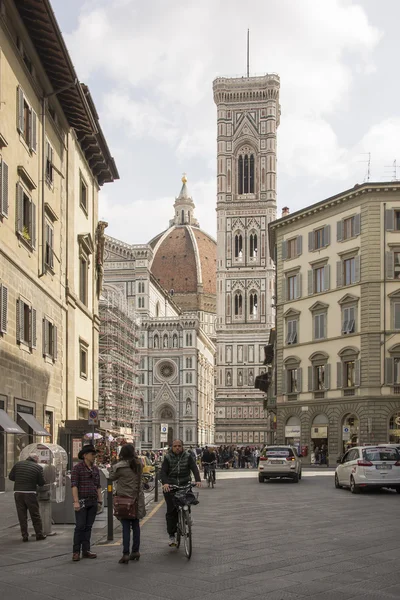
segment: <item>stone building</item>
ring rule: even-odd
[[[154,237],[148,244],[132,245],[107,237],[105,247],[105,282],[126,295],[128,303],[135,309],[141,320],[139,347],[140,360],[138,373],[142,398],[141,431],[141,448],[146,449],[161,447],[160,436],[160,424],[166,424],[168,429],[168,443],[178,436],[186,443],[200,446],[214,441],[214,323],[215,315],[216,243],[210,236],[201,230],[194,214],[194,203],[187,189],[185,176],[181,191],[174,204],[174,218],[170,221],[168,229]]]
[[[365,183],[279,219],[269,225],[271,253],[276,253],[277,287],[277,305],[275,366],[277,397],[277,442],[295,444],[307,449],[308,461],[316,446],[327,446],[330,465],[348,446],[400,440],[400,184],[394,183]]]
[[[217,320],[216,443],[260,444],[264,442],[266,425],[263,404],[263,393],[254,388],[255,379],[262,371],[265,344],[274,321],[272,302],[274,275],[274,265],[269,252],[268,237],[268,223],[276,217],[276,134],[280,117],[279,94],[280,81],[277,75],[271,74],[260,77],[217,78],[213,85],[215,102],[217,106]]]
[[[67,419],[87,418],[87,410],[97,406],[97,363],[98,293],[101,282],[101,254],[98,250],[103,228],[98,226],[97,203],[98,191],[103,184],[119,176],[98,122],[98,117],[87,87],[79,83],[48,0],[27,3],[22,0],[3,0],[0,4],[0,294],[0,489],[5,486],[5,478],[11,465],[23,447],[45,432],[49,441],[57,442],[60,424]]]

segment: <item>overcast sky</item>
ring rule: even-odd
[[[173,215],[173,203],[180,190],[182,173],[186,171],[201,227],[215,236],[216,168],[216,109],[213,102],[212,81],[217,76],[246,75],[246,30],[251,30],[251,74],[275,72],[281,76],[281,124],[278,130],[278,210],[287,205],[293,211],[363,182],[367,174],[367,153],[371,153],[371,181],[393,180],[394,176],[393,162],[397,158],[400,166],[400,97],[398,24],[400,20],[400,2],[396,0],[257,0],[245,3],[241,0],[148,0],[51,0],[80,80],[90,87],[111,152],[115,157],[121,180],[102,187],[99,216],[109,222],[108,234],[130,243],[145,243],[168,226],[168,221]]]

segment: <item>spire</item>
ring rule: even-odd
[[[192,198],[189,193],[187,186],[187,177],[185,172],[181,178],[182,186],[179,195],[175,199],[174,207],[175,211],[175,215],[173,219],[170,220],[170,226],[177,225],[186,225],[188,224],[195,227],[199,227],[199,224],[197,220],[194,216],[194,212],[195,206]]]

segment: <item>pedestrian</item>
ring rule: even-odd
[[[9,479],[14,482],[14,498],[23,541],[28,543],[29,539],[27,517],[27,512],[29,512],[35,532],[37,542],[46,539],[46,535],[44,533],[37,495],[37,486],[41,487],[46,484],[43,473],[43,469],[38,463],[39,457],[36,453],[31,453],[26,460],[18,461],[12,468],[9,474]]]
[[[81,450],[78,455],[80,462],[73,467],[71,475],[71,484],[76,523],[73,541],[73,561],[79,561],[82,549],[82,558],[96,559],[98,555],[90,551],[91,531],[99,508],[102,504],[102,495],[99,470],[94,464],[96,453],[95,447],[91,444],[87,444]]]
[[[174,440],[170,451],[165,455],[161,470],[161,480],[163,487],[164,498],[166,503],[167,509],[166,514],[167,530],[169,537],[169,546],[176,546],[176,534],[178,518],[178,512],[175,505],[174,498],[174,492],[170,490],[170,485],[174,485],[183,487],[189,484],[191,479],[191,472],[194,476],[198,487],[201,487],[201,477],[196,462],[193,457],[189,452],[184,450],[183,443],[181,440]]]
[[[253,452],[253,468],[258,468],[260,453],[258,447],[256,447]]]
[[[314,449],[315,459],[315,464],[319,464],[320,462],[320,448],[317,444]]]
[[[140,529],[139,520],[143,518],[146,514],[142,478],[143,467],[141,461],[136,455],[134,446],[131,444],[125,444],[121,449],[119,456],[120,461],[112,467],[109,473],[109,479],[116,481],[116,496],[123,496],[134,500],[136,504],[136,517],[120,519],[122,527],[123,557],[119,560],[119,564],[128,564],[130,560],[134,560],[138,561],[140,558]],[[132,549],[130,553],[130,533],[132,529]]]

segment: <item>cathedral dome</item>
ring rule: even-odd
[[[184,310],[202,310],[208,312],[215,312],[216,302],[216,241],[209,235],[200,229],[198,222],[193,215],[195,206],[186,186],[186,176],[182,180],[182,189],[174,204],[175,216],[170,222],[170,227],[152,239],[149,243],[154,250],[154,256],[151,268],[152,273],[162,287],[169,292],[173,291],[175,302]]]

